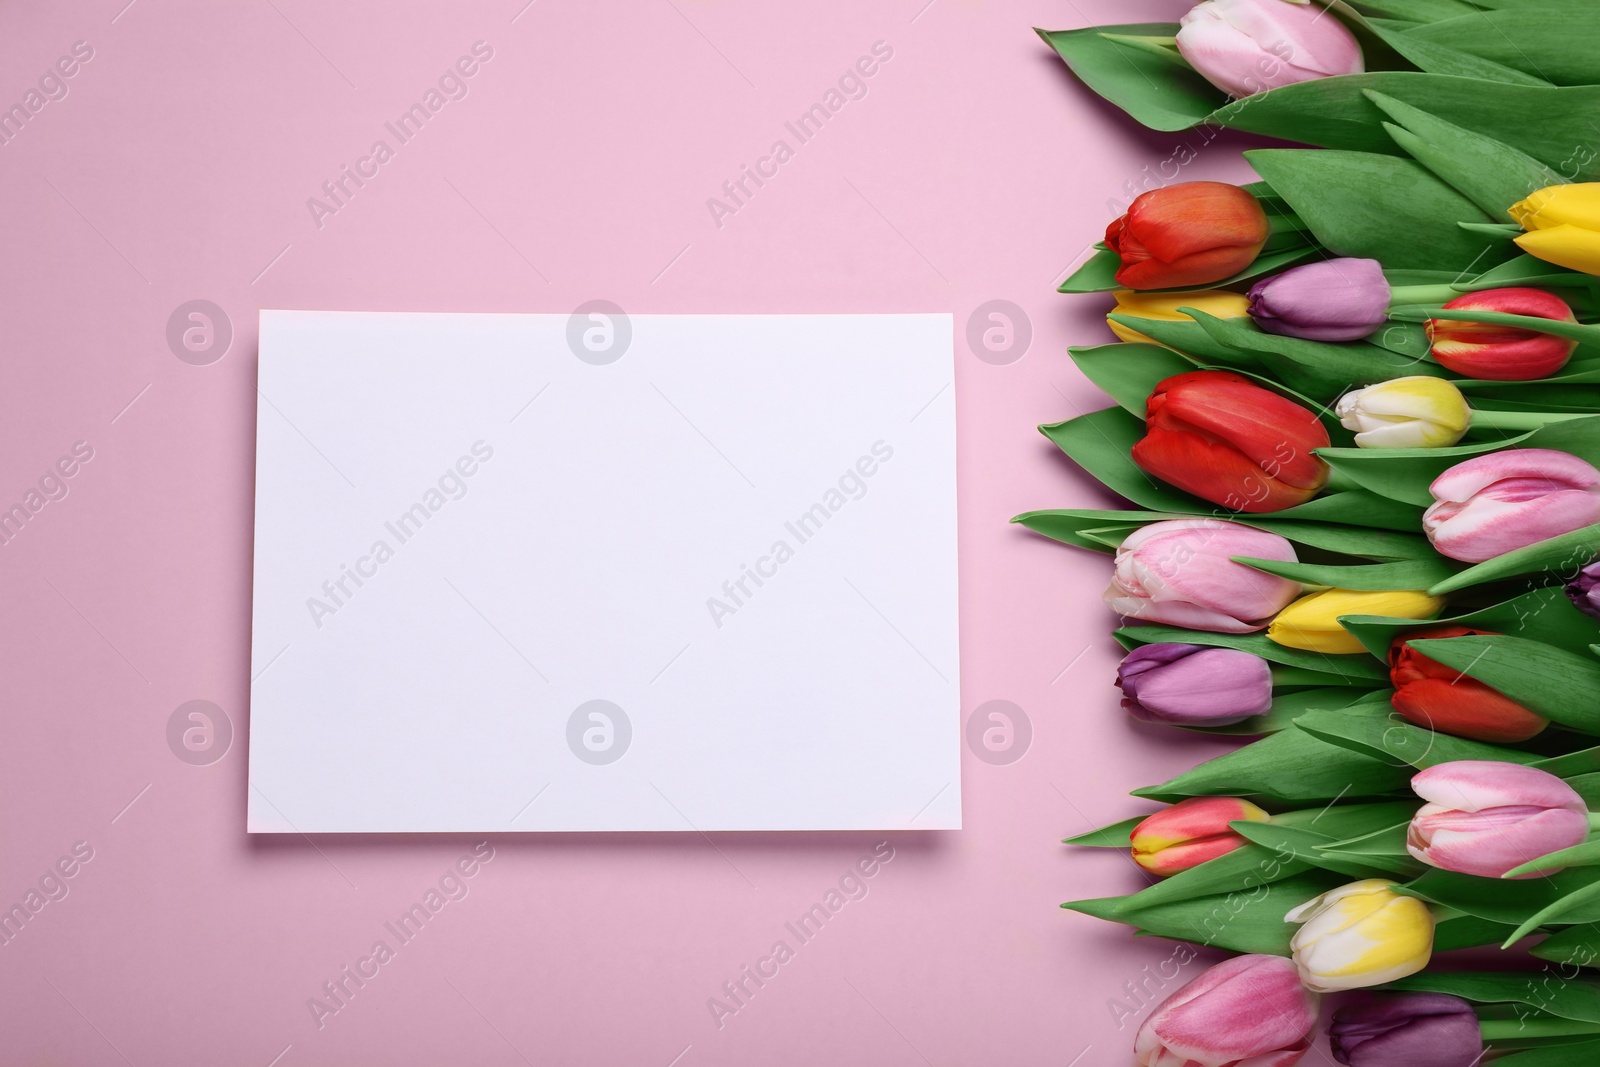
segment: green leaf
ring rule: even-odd
[[[1231,824],[1236,831],[1256,845],[1266,848],[1281,862],[1298,861],[1345,876],[1350,879],[1410,877],[1418,873],[1421,865],[1407,856],[1402,859],[1390,856],[1352,857],[1325,852],[1318,846],[1331,842],[1332,838],[1305,827],[1294,827],[1258,822],[1247,825],[1239,822]]]
[[[1436,732],[1407,722],[1385,702],[1362,704],[1339,710],[1311,710],[1297,719],[1295,725],[1300,729],[1325,741],[1391,764],[1418,769],[1456,760],[1495,760],[1520,763],[1534,763],[1539,757],[1535,754]]]
[[[1287,729],[1301,716],[1312,710],[1341,708],[1351,704],[1353,697],[1375,691],[1370,689],[1355,689],[1347,685],[1325,685],[1288,692],[1275,692],[1269,711],[1265,714],[1254,716],[1232,725],[1217,727],[1183,727],[1200,732],[1222,735],[1259,736]],[[1337,676],[1306,671],[1307,676],[1330,681]]]
[[[1460,566],[1440,557],[1353,566],[1293,563],[1244,557],[1232,557],[1234,561],[1264,572],[1307,584],[1355,590],[1425,589],[1455,573]]]
[[[1540,0],[1505,10],[1486,11],[1418,26],[1406,32],[1415,40],[1452,48],[1531,74],[1558,85],[1593,85],[1600,82],[1600,52],[1579,28],[1591,25],[1596,10],[1590,0]]]
[[[1421,803],[1416,798],[1404,800],[1338,804],[1285,812],[1272,816],[1275,825],[1303,826],[1328,836],[1334,845],[1341,845],[1386,831],[1397,823],[1406,825]],[[1396,854],[1406,855],[1403,845]]]
[[[1558,868],[1592,866],[1600,863],[1600,839],[1596,839],[1568,848],[1552,852],[1509,870],[1504,877],[1512,878],[1522,875]]]
[[[1210,117],[1217,124],[1292,141],[1335,149],[1393,153],[1399,150],[1382,129],[1383,114],[1362,92],[1373,89],[1518,149],[1558,171],[1567,181],[1588,181],[1600,176],[1600,156],[1590,146],[1595,135],[1589,123],[1600,108],[1600,86],[1550,87],[1511,84],[1471,77],[1397,71],[1386,71],[1298,82],[1224,106]]]
[[[1463,0],[1348,0],[1350,6],[1364,15],[1374,18],[1385,18],[1415,22],[1429,22],[1470,13],[1478,9]]]
[[[1369,22],[1374,34],[1423,71],[1435,74],[1459,76],[1523,85],[1550,86],[1549,82],[1541,78],[1446,45],[1419,38],[1404,31],[1410,27],[1402,23],[1389,22],[1380,19]]]
[[[1526,918],[1504,941],[1502,947],[1508,947],[1515,941],[1527,935],[1546,923],[1557,921],[1567,924],[1600,921],[1600,880],[1588,880],[1587,872],[1578,871],[1569,873],[1583,877],[1584,881],[1579,882],[1566,879],[1567,872],[1539,879],[1517,882],[1503,881],[1498,884],[1513,886],[1567,886],[1567,891]],[[1493,882],[1497,880],[1478,879]],[[1541,894],[1539,899],[1548,894]]]
[[[1469,972],[1445,972],[1428,970],[1388,983],[1381,988],[1388,990],[1443,993],[1479,1003],[1518,1003],[1530,1005],[1542,1012],[1568,1019],[1600,1023],[1600,984],[1593,979],[1563,976],[1560,980],[1541,980],[1543,976],[1525,973]]]
[[[1448,668],[1455,669],[1503,693],[1506,697],[1553,721],[1588,734],[1600,734],[1600,702],[1592,698],[1600,689],[1600,661],[1524,638],[1504,635],[1466,636],[1443,639],[1414,639],[1409,646]],[[1575,694],[1586,694],[1590,699],[1575,698]]]
[[[1257,887],[1311,870],[1315,865],[1307,860],[1279,854],[1274,848],[1256,844],[1245,844],[1225,854],[1169,877],[1124,899],[1117,914],[1127,915],[1152,906],[1174,903],[1239,890],[1254,891]],[[1139,921],[1136,914],[1129,921]]]
[[[1580,781],[1600,772],[1600,745],[1577,751],[1544,758],[1531,765],[1569,780],[1577,791]]]
[[[1114,37],[1119,36],[1172,37],[1179,28],[1175,22],[1138,25],[1114,25],[1064,31],[1036,30],[1081,81],[1092,90],[1153,130],[1178,131],[1196,125],[1226,100],[1226,96],[1191,69],[1175,66],[1168,59]]]
[[[1353,384],[1369,384],[1407,375],[1445,376],[1447,372],[1435,363],[1417,363],[1415,358],[1366,342],[1334,344],[1266,333],[1247,321],[1221,319],[1193,309],[1184,309],[1215,344],[1252,353],[1271,373],[1278,374],[1288,369],[1315,383],[1314,389],[1295,388],[1311,396],[1318,402],[1327,402],[1345,391]]]
[[[1462,571],[1430,588],[1428,592],[1433,595],[1440,595],[1487,582],[1545,571],[1568,571],[1582,566],[1600,555],[1600,523],[1508,552]]]
[[[1383,125],[1401,148],[1494,219],[1511,218],[1506,209],[1536,190],[1562,183],[1562,179],[1544,164],[1522,152],[1503,143],[1447,121],[1381,92],[1367,90],[1366,95],[1394,121]]]
[[[1587,643],[1600,637],[1600,624],[1578,611],[1559,588],[1541,588],[1477,611],[1434,620],[1405,620],[1374,616],[1346,616],[1340,621],[1375,657],[1385,661],[1395,637],[1415,631],[1447,625],[1452,625],[1524,637],[1581,654],[1587,651]]]
[[[1134,796],[1170,802],[1194,795],[1258,795],[1286,802],[1330,799],[1348,795],[1367,796],[1406,790],[1412,768],[1383,761],[1322,740],[1296,727],[1267,736],[1242,748],[1207,761],[1158,786],[1134,790]]]
[[[1428,486],[1447,469],[1468,458],[1512,446],[1530,447],[1531,431],[1514,438],[1472,442],[1439,448],[1323,448],[1315,450],[1334,470],[1371,492],[1420,507],[1426,507],[1435,502]]]
[[[1359,836],[1342,839],[1323,846],[1324,850],[1356,856],[1408,857],[1409,852],[1406,846],[1411,816],[1418,805],[1412,805],[1405,820]]]
[[[1295,927],[1282,917],[1295,907],[1348,881],[1342,877],[1324,872],[1306,872],[1283,880],[1269,883],[1247,894],[1235,892],[1145,907],[1129,914],[1123,911],[1127,896],[1068,902],[1061,907],[1113,921],[1130,922],[1150,934],[1238,952],[1286,955]]]
[[[1040,427],[1040,431],[1088,473],[1114,492],[1144,508],[1165,511],[1206,513],[1214,507],[1209,503],[1160,483],[1140,469],[1131,458],[1131,447],[1143,436],[1145,428],[1142,420],[1120,408],[1110,408],[1077,417],[1066,422]]]
[[[1171,626],[1144,624],[1117,629],[1112,635],[1126,647],[1157,642],[1182,642],[1212,647],[1226,647],[1248,652],[1272,662],[1319,672],[1341,679],[1345,685],[1369,687],[1375,684],[1387,684],[1388,674],[1386,666],[1363,657],[1340,655],[1331,656],[1318,652],[1281,645],[1260,634],[1233,634],[1190,630]]]
[[[1572,925],[1556,931],[1539,944],[1530,948],[1530,954],[1536,957],[1555,962],[1576,964],[1580,966],[1593,967],[1600,958],[1600,924],[1585,923]],[[1546,987],[1553,983],[1545,982]]]
[[[1378,560],[1421,559],[1435,555],[1424,537],[1396,532],[1278,519],[1262,515],[1233,516],[1229,520],[1281,535],[1296,544],[1341,554]],[[1150,522],[1179,518],[1215,518],[1211,512],[1175,512],[1066,509],[1027,512],[1010,520],[1046,536],[1070,544],[1099,551],[1110,551],[1134,530]]]
[[[1145,413],[1148,398],[1158,384],[1167,378],[1196,369],[1194,364],[1178,353],[1161,345],[1125,342],[1091,347],[1071,347],[1069,352],[1074,362],[1087,377],[1127,411],[1142,420]]]
[[[1063,843],[1087,847],[1130,849],[1131,845],[1130,836],[1134,828],[1149,815],[1139,815],[1076,836],[1063,839]]]
[[[1600,281],[1592,276],[1568,270],[1526,254],[1522,254],[1470,279],[1453,282],[1454,286],[1464,291],[1513,286],[1538,286],[1554,288],[1581,288],[1593,292]]]
[[[1058,292],[1072,294],[1107,292],[1122,287],[1115,281],[1114,274],[1121,266],[1120,255],[1098,243],[1095,252],[1058,287]]]
[[[1398,887],[1397,891],[1447,907],[1508,925],[1524,924],[1532,916],[1568,899],[1575,893],[1595,883],[1586,871],[1569,871],[1538,879],[1512,880],[1489,878],[1436,869],[1430,869],[1410,882]],[[1600,918],[1600,903],[1585,907],[1580,899],[1569,906],[1570,922],[1586,922]],[[1519,936],[1532,928],[1526,927]]]
[[[1536,1046],[1514,1052],[1494,1060],[1495,1067],[1590,1067],[1600,1059],[1600,1041],[1588,1040]]]
[[[1273,149],[1246,151],[1245,156],[1255,169],[1293,208],[1320,243],[1337,255],[1376,258],[1389,267],[1446,270],[1487,266],[1517,253],[1516,247],[1500,252],[1454,224],[1491,221],[1481,210],[1414,160],[1372,153]]]

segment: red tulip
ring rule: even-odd
[[[1204,796],[1187,798],[1149,816],[1135,826],[1130,835],[1132,858],[1145,870],[1163,877],[1183,871],[1220,856],[1248,843],[1247,839],[1230,827],[1232,821],[1269,821],[1270,815],[1250,801],[1231,797]]]
[[[1434,358],[1449,370],[1480,380],[1523,381],[1550,377],[1566,364],[1578,342],[1524,328],[1459,320],[1431,319],[1426,323]],[[1542,318],[1571,323],[1576,321],[1573,311],[1561,298],[1542,290],[1527,288],[1498,288],[1466,294],[1443,305],[1445,309],[1482,311]]]
[[[1393,642],[1389,652],[1390,677],[1395,690],[1390,699],[1394,708],[1406,721],[1444,733],[1491,743],[1521,742],[1539,734],[1549,722],[1483,683],[1435,661],[1409,646],[1409,640],[1481,635],[1489,632],[1458,626],[1443,626],[1409,632]]]
[[[1125,214],[1108,225],[1104,243],[1122,259],[1115,278],[1120,285],[1134,289],[1201,287],[1228,278],[1252,264],[1269,235],[1269,222],[1259,202],[1248,191],[1228,183],[1193,181],[1151,190],[1134,199]]]
[[[1159,383],[1147,402],[1146,435],[1132,447],[1132,459],[1142,470],[1194,495],[1236,511],[1273,512],[1310,500],[1328,480],[1328,467],[1312,450],[1330,445],[1327,431],[1314,413],[1283,397],[1231,372],[1205,370],[1182,373]]]

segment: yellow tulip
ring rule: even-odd
[[[1551,186],[1534,192],[1508,209],[1509,214],[1526,231],[1515,243],[1526,252],[1542,260],[1577,271],[1600,275],[1600,183],[1591,182]]]
[[[1338,621],[1344,616],[1369,615],[1414,619],[1433,618],[1443,606],[1444,600],[1419,591],[1366,591],[1339,589],[1327,589],[1301,597],[1279,612],[1266,630],[1269,639],[1283,646],[1331,654],[1363,653],[1365,646]]]
[[[1218,318],[1239,318],[1247,315],[1249,300],[1242,294],[1218,290],[1199,290],[1176,292],[1143,292],[1124,289],[1114,291],[1116,305],[1108,315],[1120,315],[1165,322],[1192,321],[1191,317],[1178,311],[1180,307],[1194,308]],[[1151,337],[1108,318],[1108,326],[1119,339],[1131,342],[1158,343]]]
[[[1355,445],[1364,448],[1425,448],[1449,446],[1457,443],[1469,427],[1472,413],[1460,389],[1446,379],[1424,376],[1407,376],[1351,391],[1338,399],[1336,410],[1344,427],[1355,431]]]
[[[1392,981],[1424,969],[1430,960],[1434,938],[1434,918],[1422,900],[1393,892],[1395,883],[1382,879],[1368,879],[1348,884],[1305,902],[1285,915],[1285,921],[1304,924],[1291,940],[1292,958],[1304,986],[1314,992],[1322,993],[1366,987]]]

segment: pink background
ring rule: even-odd
[[[9,252],[1,261],[0,505],[10,507],[78,440],[95,455],[0,554],[5,734],[0,750],[0,905],[10,907],[81,840],[95,855],[0,953],[0,1058],[6,1064],[681,1063],[1124,1064],[1132,1036],[1107,1006],[1172,947],[1056,908],[1061,899],[1130,890],[1140,875],[1114,855],[1073,852],[1059,838],[1145,809],[1122,794],[1195,761],[1205,746],[1128,725],[1114,702],[1112,620],[1097,602],[1107,561],[1029,535],[1005,520],[1027,508],[1097,505],[1097,495],[1033,428],[1106,403],[1065,359],[1067,343],[1106,340],[1102,301],[1052,293],[1108,220],[1108,202],[1186,139],[1143,132],[1075,85],[1030,28],[1175,17],[1182,1],[737,3],[670,0],[324,5],[305,0],[96,0],[69,4],[8,4],[0,16],[0,104],[10,104],[80,39],[95,55],[0,153]],[[890,836],[896,858],[736,1014],[715,1024],[706,1002],[759,957],[881,837],[868,835],[502,836],[469,888],[319,1028],[307,1005],[473,844],[453,837],[251,839],[244,833],[256,316],[259,308],[566,312],[597,297],[636,312],[952,312],[956,320],[962,552],[963,715],[996,698],[1024,707],[1035,732],[1025,759],[998,767],[964,754],[965,830]],[[305,204],[479,39],[495,54],[431,123],[320,229]],[[879,40],[894,50],[867,88],[720,229],[705,204]],[[164,732],[175,707],[195,698],[220,704],[237,730],[232,750],[208,767],[177,760]],[[991,299],[1016,301],[1032,320],[1031,349],[1008,366],[980,362],[962,339],[968,316]],[[175,307],[200,297],[225,309],[235,336],[221,361],[197,367],[175,359],[164,334]],[[1220,138],[1184,174],[1243,180],[1237,139]]]

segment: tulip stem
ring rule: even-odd
[[[1465,294],[1448,284],[1434,284],[1432,285],[1417,285],[1397,286],[1391,287],[1390,308],[1411,305],[1440,305]]]
[[[1591,414],[1523,411],[1490,411],[1472,409],[1470,427],[1475,430],[1487,429],[1521,431],[1537,429],[1551,423],[1591,417]]]
[[[1481,1036],[1485,1042],[1513,1039],[1583,1035],[1600,1033],[1600,1026],[1595,1023],[1563,1019],[1528,1019],[1480,1020]]]

